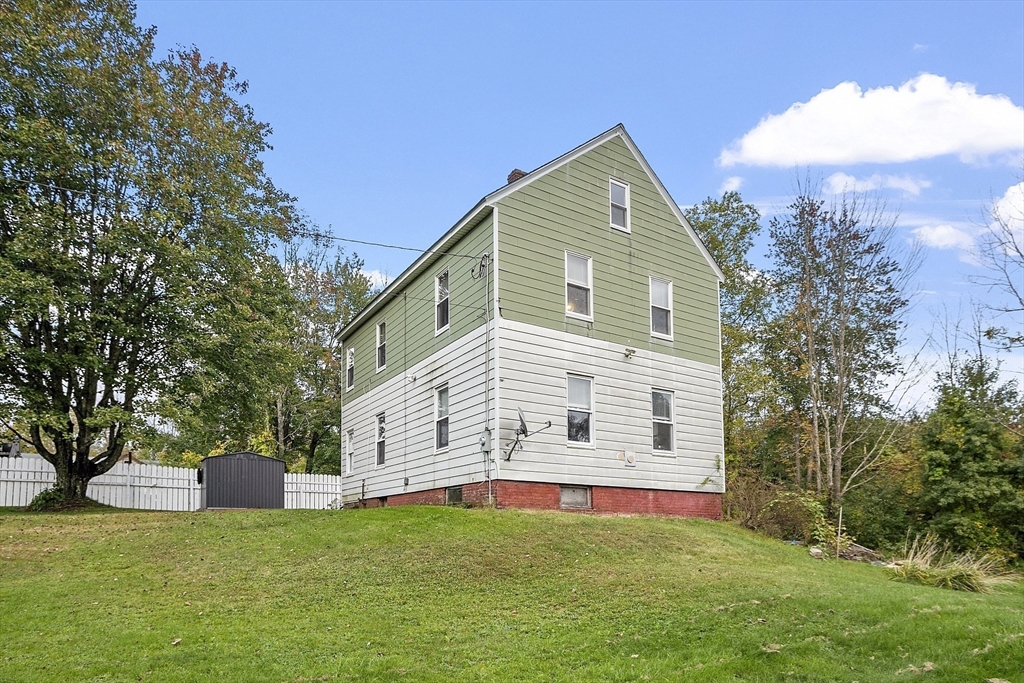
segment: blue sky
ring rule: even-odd
[[[207,58],[230,63],[250,85],[247,100],[274,129],[267,167],[278,186],[293,194],[313,221],[340,236],[426,248],[515,167],[531,170],[622,121],[674,197],[684,207],[734,186],[766,215],[785,209],[799,169],[821,178],[825,187],[871,188],[899,210],[902,236],[925,244],[912,337],[920,341],[943,306],[955,312],[967,298],[994,302],[992,295],[967,280],[977,273],[972,246],[985,229],[984,206],[995,199],[1008,208],[1022,201],[1020,181],[1024,145],[1024,2],[916,3],[435,3],[139,2],[138,22],[158,27],[158,49],[195,44]],[[359,247],[369,269],[396,275],[413,259],[409,252]],[[1009,372],[1024,368],[1021,353],[1006,359]],[[762,264],[764,244],[751,256]]]

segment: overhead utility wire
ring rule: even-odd
[[[401,250],[410,251],[427,254],[433,254],[473,259],[479,259],[480,255],[467,254],[395,245],[340,237],[333,235],[300,229],[291,231],[290,234],[300,237],[307,237],[313,239],[318,239],[338,241]]]
[[[294,229],[288,231],[289,236],[310,238],[316,240],[327,240],[359,244],[370,246],[416,252],[424,254],[432,254],[473,259],[480,259],[479,255],[450,252],[389,244],[341,237],[304,229]],[[37,185],[44,188],[64,191],[91,197],[96,193],[64,187],[58,185],[26,181],[14,178],[6,178],[9,182],[19,183],[26,186]]]

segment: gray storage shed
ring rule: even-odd
[[[239,452],[204,458],[196,475],[201,487],[200,509],[228,508],[284,508],[284,483],[285,465],[284,461],[250,452]]]

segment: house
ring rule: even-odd
[[[491,502],[497,506],[720,517],[724,479],[718,287],[723,274],[621,124],[530,173],[514,170],[506,185],[482,199],[342,330],[345,370],[342,415],[344,501],[372,506],[416,503]]]

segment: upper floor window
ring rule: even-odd
[[[447,449],[449,444],[449,390],[447,385],[437,389],[435,392],[435,450],[440,451]]]
[[[439,333],[449,328],[449,273],[447,269],[435,277],[435,332]]]
[[[386,325],[385,321],[380,321],[376,327],[376,370],[381,372],[386,366]]]
[[[346,390],[351,390],[354,386],[354,372],[355,348],[349,347],[346,352]]]
[[[385,463],[385,414],[381,413],[376,416],[376,466],[383,466]]]
[[[593,378],[571,375],[567,375],[567,432],[569,444],[593,445]]]
[[[628,232],[630,231],[629,191],[629,185],[610,178],[609,185],[610,213],[610,222],[612,227]]]
[[[658,453],[672,453],[674,449],[674,412],[673,407],[674,397],[671,391],[652,390],[653,450]]]
[[[652,335],[671,339],[672,335],[672,307],[673,289],[671,281],[661,279],[651,276],[650,282],[651,328]]]
[[[593,320],[591,301],[592,287],[592,260],[588,257],[566,251],[566,310],[568,315]]]

